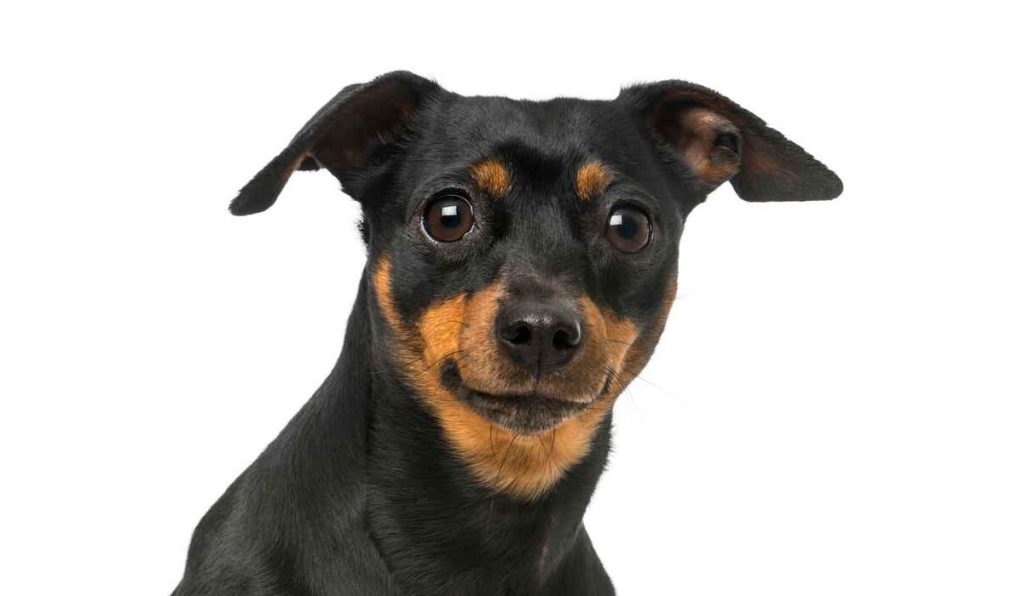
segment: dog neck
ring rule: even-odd
[[[347,337],[338,365],[326,384],[345,389],[344,379],[364,378],[365,405],[357,410],[365,411],[367,430],[362,439],[364,446],[365,522],[379,552],[402,587],[409,589],[443,586],[450,592],[489,590],[535,591],[581,550],[592,551],[581,520],[606,462],[610,439],[610,414],[594,435],[591,451],[542,497],[528,501],[518,500],[482,486],[453,450],[438,423],[420,397],[405,384],[394,356],[379,335],[382,326],[364,277],[347,332],[361,337]],[[334,399],[358,399],[362,396],[335,395]]]

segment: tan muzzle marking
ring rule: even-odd
[[[581,299],[582,309],[600,357],[614,373],[608,391],[583,411],[552,430],[533,435],[517,434],[488,421],[461,402],[441,383],[441,371],[445,361],[454,360],[461,369],[467,366],[467,353],[494,362],[499,362],[491,327],[502,291],[497,283],[471,295],[462,294],[442,300],[429,307],[415,324],[405,324],[394,305],[391,288],[391,262],[387,255],[377,261],[373,274],[374,293],[394,338],[394,354],[408,383],[437,419],[447,440],[481,485],[523,500],[535,499],[543,494],[590,451],[593,435],[617,397],[650,355],[665,319],[661,316],[653,339],[639,335],[633,323],[601,309],[588,299]]]

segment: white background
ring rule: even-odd
[[[327,173],[297,175],[270,212],[248,218],[229,217],[226,203],[322,103],[341,87],[399,67],[416,71],[459,93],[542,98],[563,95],[611,99],[627,83],[680,77],[714,87],[758,114],[838,172],[847,188],[838,201],[812,204],[748,204],[724,186],[693,214],[683,239],[679,298],[656,356],[615,408],[615,452],[585,521],[621,594],[1024,594],[1024,432],[1021,143],[1020,19],[980,1],[954,10],[936,6],[742,3],[628,3],[507,2],[459,6],[273,5],[20,3],[0,17],[0,164],[0,303],[0,592],[7,594],[168,594],[181,575],[189,536],[198,519],[318,386],[337,356],[364,255],[355,231],[357,209]]]

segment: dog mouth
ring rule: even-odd
[[[584,401],[562,399],[534,392],[499,394],[485,392],[473,389],[465,384],[454,363],[444,366],[443,377],[446,385],[452,389],[458,400],[468,406],[476,413],[485,419],[515,433],[532,435],[555,429],[571,417],[578,415],[590,407],[598,398],[606,393],[610,380],[610,373],[606,379],[601,390],[592,399]]]
[[[483,393],[463,387],[456,394],[460,400],[467,404],[478,414],[486,419],[512,431],[523,434],[535,434],[554,429],[568,419],[589,407],[590,403],[569,402],[539,395],[498,395]]]

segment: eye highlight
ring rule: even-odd
[[[422,223],[425,233],[434,240],[447,243],[460,240],[472,229],[475,221],[471,205],[463,193],[457,190],[446,190],[435,195],[424,210]]]
[[[645,249],[649,243],[652,235],[652,227],[649,217],[638,209],[628,206],[620,206],[613,209],[608,220],[605,235],[611,244],[618,250],[625,253],[637,253]]]

